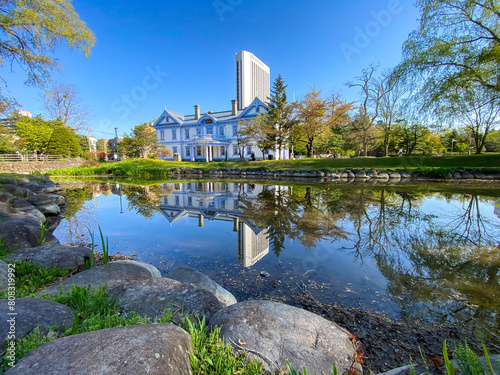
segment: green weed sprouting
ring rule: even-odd
[[[460,373],[464,375],[498,375],[494,372],[486,346],[483,343],[483,353],[487,365],[487,369],[484,368],[479,358],[468,346],[466,342],[464,344],[460,343],[454,352],[454,354]],[[455,368],[448,355],[447,341],[444,339],[443,346],[443,356],[447,375],[455,375]],[[431,372],[426,362],[420,349],[419,348],[427,374],[431,375]],[[415,370],[411,362],[411,357],[410,359],[410,375],[415,375]],[[500,359],[498,365],[500,368]]]
[[[48,225],[48,221],[44,221],[46,222],[42,223],[40,230],[40,246],[42,246],[45,241],[45,232]]]
[[[103,264],[105,264],[109,263],[109,247],[108,238],[107,235],[105,240],[101,229],[99,225],[98,226],[102,245],[103,257]]]
[[[95,256],[94,252],[95,248],[95,243],[94,232],[89,229],[91,228],[87,227],[91,240],[91,258],[87,261],[86,262],[86,268],[93,268],[94,266],[94,262]]]
[[[264,374],[261,364],[254,360],[247,362],[244,352],[235,352],[230,344],[224,344],[220,335],[220,328],[217,328],[209,330],[204,318],[195,323],[188,318],[184,318],[181,325],[190,335],[192,339],[194,348],[194,352],[190,355],[192,370],[194,374],[201,374],[202,372],[206,374],[221,375],[238,373],[242,373],[250,375]]]

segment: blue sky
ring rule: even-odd
[[[122,1],[117,5],[95,0],[73,0],[74,7],[95,34],[97,42],[88,60],[79,53],[59,48],[56,54],[64,69],[53,74],[53,79],[76,85],[83,102],[94,115],[89,124],[97,138],[113,136],[115,126],[119,134],[128,133],[134,126],[158,117],[164,108],[183,114],[192,114],[194,105],[199,103],[202,112],[230,110],[230,101],[235,98],[235,80],[234,55],[243,49],[252,52],[271,68],[271,82],[281,73],[287,86],[288,96],[302,97],[312,85],[327,95],[338,92],[349,100],[357,100],[357,91],[345,87],[346,82],[360,75],[362,69],[373,63],[380,63],[382,69],[394,67],[400,60],[402,43],[417,25],[418,13],[411,1],[401,0],[379,1],[355,1],[317,0],[310,2],[295,0],[282,1],[244,0]],[[25,77],[21,68],[4,66],[1,71],[8,85],[5,94],[16,98],[23,108],[36,114],[45,112],[38,97],[40,89],[23,86]]]

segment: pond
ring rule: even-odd
[[[89,243],[89,229],[97,233],[98,225],[109,239],[111,252],[132,255],[159,268],[168,277],[168,270],[184,265],[200,270],[235,295],[239,300],[264,298],[300,306],[300,294],[318,303],[379,313],[391,320],[411,324],[451,325],[460,339],[474,337],[498,353],[500,341],[500,185],[489,186],[454,184],[372,186],[360,185],[286,185],[276,182],[257,184],[251,182],[203,181],[131,184],[126,182],[61,182],[71,198],[67,205],[63,220],[54,233],[62,243]]]

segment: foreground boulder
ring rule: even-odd
[[[138,325],[105,329],[62,338],[40,346],[19,361],[15,366],[5,373],[11,375],[38,375],[42,374],[61,375],[73,374],[77,375],[100,374],[127,375],[135,374],[164,375],[183,375],[192,374],[189,354],[193,352],[193,345],[190,337],[184,330],[171,324],[144,324]]]
[[[48,287],[37,293],[41,295],[47,294],[52,296],[59,295],[62,289],[65,291],[71,291],[73,284],[80,287],[91,286],[91,291],[107,284],[109,289],[128,282],[137,281],[152,280],[151,273],[143,267],[134,264],[113,262],[107,264],[89,269],[78,273],[66,279],[61,282]]]
[[[222,306],[215,296],[206,290],[193,285],[166,278],[161,278],[138,282],[131,282],[108,289],[109,293],[117,298],[119,306],[126,312],[136,312],[141,316],[146,315],[152,318],[159,318],[163,312],[169,310],[173,312],[172,321],[179,324],[182,317],[187,314],[190,318],[195,320],[204,317],[208,321],[216,311],[220,310]]]
[[[62,268],[80,268],[84,267],[86,263],[90,261],[93,256],[92,252],[89,248],[83,247],[78,247],[66,246],[58,244],[54,244],[30,248],[20,249],[15,251],[9,255],[9,259],[17,261],[31,261],[39,266],[47,268],[57,267]]]
[[[15,301],[15,313],[18,315],[7,315],[13,312],[9,310],[8,299],[0,300],[0,316],[3,316],[0,320],[0,352],[4,352],[7,345],[7,336],[10,331],[11,325],[9,319],[14,318],[15,336],[16,340],[22,339],[31,333],[38,326],[41,335],[46,335],[50,329],[56,327],[59,332],[62,332],[62,327],[69,328],[73,325],[75,313],[74,310],[64,305],[48,300],[32,298],[17,298]]]
[[[18,214],[0,214],[0,239],[4,239],[4,245],[9,248],[18,249],[40,246],[40,230],[41,226],[38,220],[30,215],[17,213]],[[52,233],[46,231],[44,235],[45,240],[44,243],[47,244],[58,243],[58,241]]]
[[[45,215],[56,215],[61,212],[60,207],[56,204],[44,193],[41,193],[31,197],[27,200],[41,212]]]
[[[183,267],[179,267],[168,273],[168,278],[179,281],[185,283],[190,283],[197,286],[202,288],[212,293],[220,302],[223,307],[226,307],[231,305],[237,303],[236,298],[229,292],[218,284],[202,273],[189,267]]]
[[[334,323],[308,311],[275,302],[254,300],[242,302],[223,309],[216,313],[210,321],[210,327],[221,326],[221,334],[226,342],[230,343],[238,349],[248,351],[250,356],[263,363],[264,368],[268,371],[275,371],[285,366],[286,360],[290,362],[296,370],[306,369],[308,374],[330,374],[332,370],[332,363],[336,365],[339,374],[343,374],[352,368],[362,373],[361,365],[355,361],[356,347],[355,343],[351,340],[349,332]]]
[[[162,277],[160,271],[155,267],[150,264],[140,261],[125,259],[123,260],[115,260],[114,263],[119,263],[130,264],[145,268],[147,270],[150,272],[152,278],[160,278]]]
[[[41,222],[39,223],[44,223],[46,222],[46,218],[37,208],[27,201],[22,199],[17,199],[13,201],[12,205],[12,209],[16,212],[22,212],[33,215],[36,218]]]

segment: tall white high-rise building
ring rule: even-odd
[[[238,102],[238,109],[241,110],[250,105],[256,97],[266,104],[269,102],[270,92],[270,68],[266,65],[254,55],[247,51],[241,51],[235,55],[236,65],[236,99]]]

